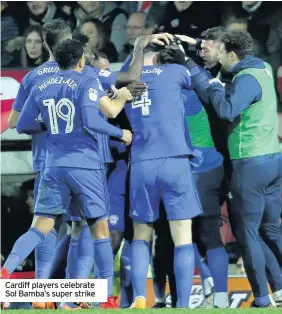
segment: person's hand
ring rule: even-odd
[[[122,142],[126,145],[130,145],[132,141],[132,135],[131,131],[125,129],[121,130],[123,131],[123,136],[121,138]]]
[[[214,78],[210,80],[209,81],[210,86],[211,85],[217,83],[221,84],[224,88],[225,84],[226,83],[221,82],[218,78]]]
[[[140,82],[132,82],[131,84],[127,85],[127,88],[130,92],[133,97],[137,97],[142,95],[147,89],[147,84]]]
[[[124,99],[128,101],[133,99],[132,94],[131,96],[130,90],[125,87],[123,87],[120,89],[116,89],[116,87],[112,85],[111,88],[115,95],[117,95],[118,98],[120,98]]]
[[[135,45],[139,45],[140,46],[144,49],[147,45],[151,43],[156,44],[163,46],[171,44],[169,43],[174,40],[173,35],[172,35],[168,33],[163,33],[161,34],[157,34],[151,35],[141,36],[136,39]]]
[[[23,37],[15,37],[17,38],[11,39],[7,42],[7,44],[5,48],[6,51],[11,53],[17,50],[20,50],[22,48],[23,44]]]
[[[136,39],[135,44],[135,46],[138,46],[142,48],[143,49],[149,44],[151,39],[150,36],[146,35],[147,36],[140,36]]]
[[[193,38],[185,35],[175,35],[175,37],[179,38],[181,41],[186,43],[190,45],[196,45],[197,42],[196,39]]]
[[[171,42],[175,40],[174,39],[173,35],[172,35],[168,33],[159,33],[161,34],[157,34],[151,35],[150,43],[157,44],[162,46],[166,45],[170,45]]]

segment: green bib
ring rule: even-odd
[[[229,132],[228,145],[231,159],[237,159],[249,157],[252,157],[280,152],[278,137],[277,99],[276,94],[274,81],[271,68],[269,64],[265,63],[265,69],[258,69],[252,68],[244,70],[238,73],[233,79],[240,75],[247,74],[254,76],[258,82],[262,90],[262,96],[260,101],[254,103],[242,112],[231,124]]]
[[[196,147],[214,147],[214,144],[213,139],[211,133],[210,126],[207,114],[203,106],[201,110],[198,114],[197,114],[193,116],[187,116],[186,119],[189,129],[191,141],[193,146]]]

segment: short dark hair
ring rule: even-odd
[[[60,43],[70,37],[72,33],[71,34],[71,29],[69,25],[62,19],[61,18],[59,19],[55,19],[43,25],[43,36],[44,40],[52,52],[53,52]]]
[[[164,49],[164,46],[159,45],[150,43],[150,44],[147,45],[144,49],[144,54],[151,53],[155,53],[159,52]]]
[[[89,39],[86,35],[82,34],[77,31],[75,31],[72,36],[72,39],[80,41],[84,48],[86,46],[89,40]]]
[[[205,31],[201,33],[201,39],[206,40],[210,40],[217,41],[221,42],[223,38],[226,31],[224,27],[220,26],[216,27],[210,28]]]
[[[95,58],[95,60],[104,59],[108,59],[108,56],[103,52],[96,50],[92,50],[92,52]]]
[[[75,67],[80,59],[82,58],[84,50],[83,49],[82,43],[77,40],[69,39],[67,39],[58,45],[54,53],[55,60],[56,60],[59,65],[60,68],[64,70],[71,69]]]
[[[239,30],[231,30],[233,31],[228,31],[223,38],[223,43],[225,44],[225,48],[227,52],[231,52],[232,51],[236,54],[239,59],[243,59],[246,55],[248,55],[252,54],[253,50],[253,40],[251,35],[247,31]]]

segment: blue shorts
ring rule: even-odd
[[[34,208],[35,206],[35,205],[38,193],[38,189],[41,178],[41,172],[38,172],[34,183]]]
[[[62,222],[75,221],[82,221],[82,214],[80,210],[75,206],[77,206],[75,201],[72,197],[72,199],[69,205],[66,209],[66,213],[63,215]],[[37,176],[35,180],[34,187],[34,208],[36,208],[36,200],[38,195],[38,191],[39,185],[42,175],[43,172],[38,172]],[[75,207],[71,210],[70,211],[70,207]],[[71,212],[75,215],[76,216],[72,216]],[[35,216],[37,214],[39,213],[35,212]],[[53,215],[49,216],[52,217]]]
[[[108,185],[110,206],[109,225],[110,231],[119,231],[123,232],[125,223],[124,224],[124,220],[126,201],[126,182],[128,166],[124,159],[119,161],[111,165],[109,169],[108,178]]]
[[[160,201],[163,201],[167,215],[168,220],[181,220],[190,219],[202,213],[202,209],[192,176],[190,163],[187,157],[172,157],[141,161],[131,164],[130,183],[130,216],[135,222],[142,223],[155,222],[159,217],[159,211]]]
[[[98,170],[64,167],[51,167],[45,169],[43,175],[42,173],[38,189],[38,195],[35,207],[35,214],[53,217],[67,213],[67,209],[70,208],[71,217],[81,217],[81,212],[86,219],[107,217],[109,212],[108,190],[107,190],[105,170],[96,169]],[[71,201],[73,201],[73,206],[70,206]]]
[[[68,208],[66,209],[66,213],[64,214],[62,218],[62,222],[78,221],[82,221],[82,220],[84,216],[81,210],[79,202],[75,197],[72,197],[71,201]]]

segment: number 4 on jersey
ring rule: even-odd
[[[135,109],[141,107],[142,109],[142,115],[149,115],[150,111],[149,106],[151,106],[151,99],[149,99],[148,95],[148,91],[145,91],[140,97],[136,97],[134,101],[132,103],[132,108]]]
[[[73,103],[68,99],[66,98],[62,98],[61,101],[60,99],[56,105],[54,99],[47,99],[43,101],[44,106],[48,106],[48,110],[50,125],[52,135],[53,134],[59,134],[58,120],[57,117],[58,117],[67,122],[65,130],[65,133],[71,133],[73,129],[73,123],[75,112],[75,107]],[[67,107],[67,113],[62,113],[62,109],[63,105]]]

